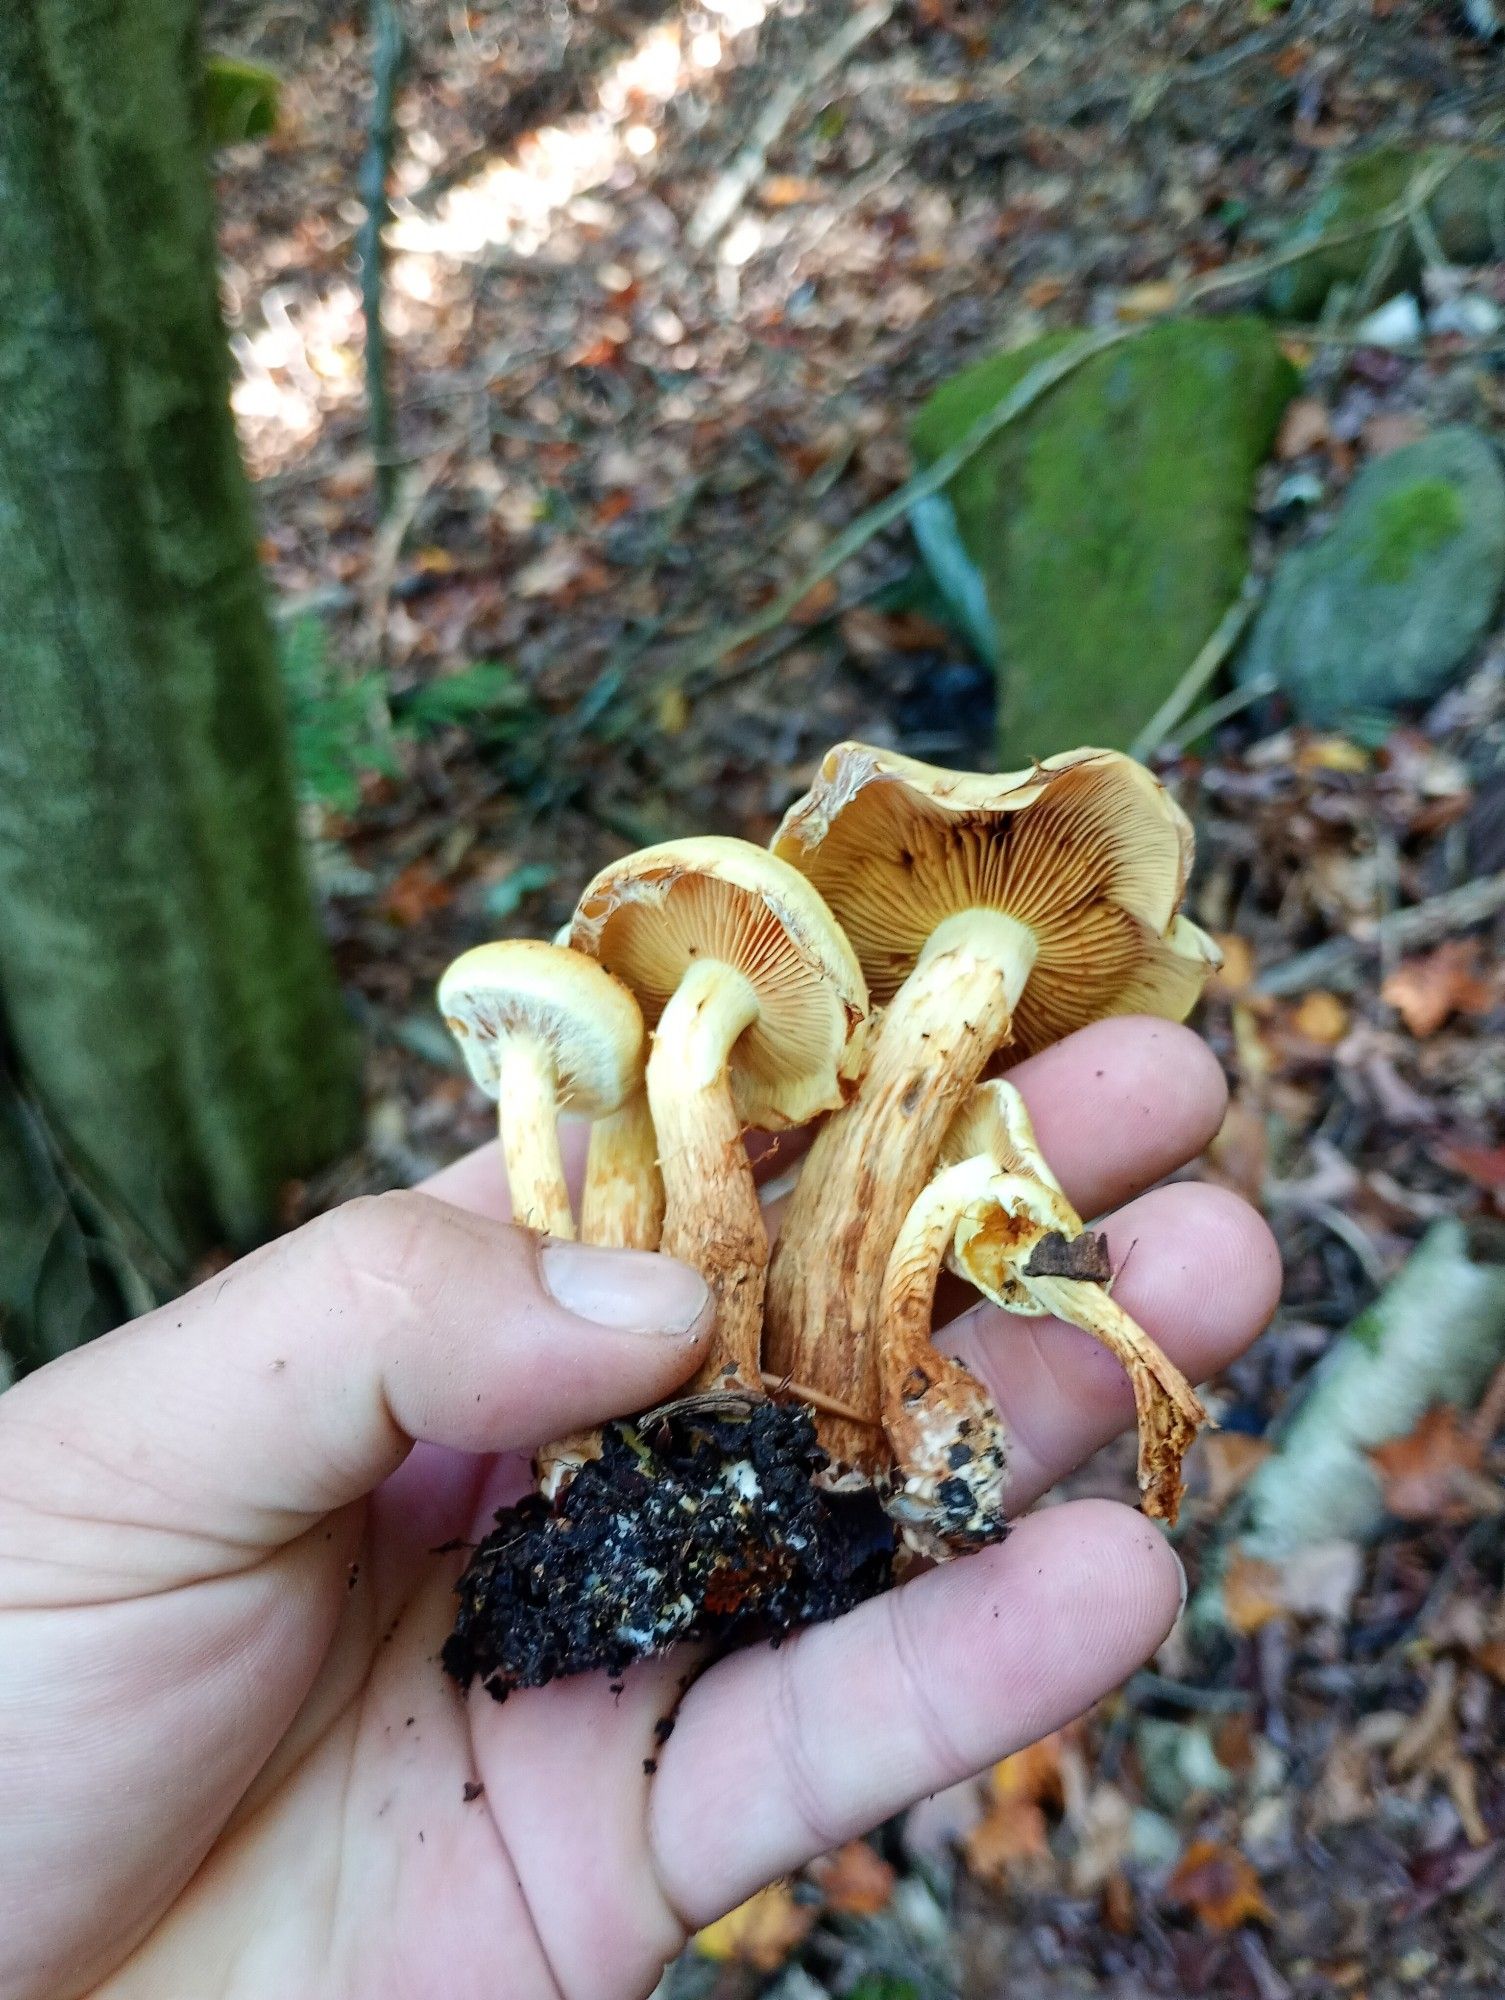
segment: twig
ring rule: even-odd
[[[1505,909],[1505,870],[1477,879],[1380,920],[1363,920],[1350,936],[1332,940],[1268,968],[1254,980],[1254,992],[1280,997],[1322,986],[1357,983],[1362,962],[1387,947],[1403,950],[1428,943],[1486,921]]]
[[[1181,728],[1173,732],[1162,747],[1168,754],[1180,754],[1222,723],[1275,691],[1276,683],[1273,676],[1264,674],[1210,702],[1194,713]]]
[[[1129,755],[1142,761],[1149,760],[1206,689],[1235,648],[1263,595],[1263,586],[1250,574],[1175,686],[1131,744]]]
[[[383,233],[392,215],[388,183],[393,152],[395,99],[407,52],[399,0],[371,0],[373,98],[366,146],[357,184],[366,211],[358,235],[365,338],[365,371],[369,433],[374,458],[379,512],[385,517],[394,499],[396,466],[394,421],[382,310],[384,263]]]
[[[763,171],[769,152],[781,137],[802,101],[893,15],[898,0],[873,0],[848,18],[813,54],[801,70],[773,92],[744,144],[699,205],[686,228],[686,240],[693,249],[704,250],[724,231]]]

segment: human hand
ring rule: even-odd
[[[34,1374],[0,1401],[0,2000],[61,2000],[87,1991],[165,1999],[510,1995],[508,2000],[625,2000],[648,1991],[684,1937],[768,1880],[1063,1723],[1129,1674],[1160,1642],[1177,1614],[1181,1571],[1156,1529],[1126,1506],[1090,1500],[1023,1518],[1005,1543],[933,1571],[833,1623],[717,1661],[680,1696],[683,1654],[634,1667],[620,1692],[595,1675],[493,1701],[459,1695],[437,1666],[459,1559],[434,1556],[437,1543],[477,1536],[526,1480],[523,1448],[661,1399],[693,1371],[707,1328],[700,1280],[662,1257],[546,1245],[510,1227],[495,1147],[408,1193],[354,1204],[247,1258],[185,1298]],[[1192,1376],[1223,1368],[1265,1323],[1278,1290],[1278,1255],[1261,1221],[1229,1194],[1192,1183],[1139,1192],[1198,1153],[1222,1117],[1223,1079],[1202,1043],[1162,1021],[1101,1022],[1012,1072],[1071,1200],[1134,1252],[1117,1295]],[[1134,1416],[1128,1382],[1085,1334],[976,1306],[951,1325],[946,1340],[989,1385],[1014,1435],[1012,1499],[1021,1510]],[[662,1748],[653,1725],[678,1716]]]

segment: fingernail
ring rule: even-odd
[[[1180,1585],[1180,1605],[1178,1613],[1178,1620],[1183,1617],[1187,1609],[1189,1594],[1189,1581],[1185,1565],[1178,1554],[1173,1550],[1178,1566]]]
[[[709,1291],[698,1273],[683,1263],[653,1253],[588,1246],[551,1240],[540,1248],[540,1269],[545,1287],[562,1307],[581,1318],[609,1328],[683,1339],[694,1333],[709,1310]]]

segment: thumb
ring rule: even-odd
[[[32,1374],[0,1399],[0,1570],[14,1507],[32,1516],[25,1554],[36,1557],[36,1518],[90,1522],[130,1524],[131,1569],[139,1567],[143,1529],[237,1538],[264,1549],[304,1531],[311,1518],[359,1497],[392,1472],[416,1439],[474,1453],[527,1447],[661,1399],[694,1370],[710,1324],[709,1294],[694,1270],[658,1255],[557,1242],[465,1212],[418,1193],[397,1193],[356,1201],[249,1257],[180,1300]]]

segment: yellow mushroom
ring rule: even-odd
[[[846,1100],[862,1057],[867,994],[857,959],[820,896],[794,868],[746,842],[707,836],[665,843],[628,856],[599,873],[581,898],[571,930],[571,943],[609,968],[635,994],[654,1032],[646,1085],[666,1195],[661,1247],[700,1269],[718,1302],[716,1340],[696,1384],[761,1393],[762,1308],[769,1247],[742,1132],[795,1128]]]
[[[644,1028],[639,1007],[627,988],[584,954],[534,939],[484,943],[458,957],[445,972],[438,990],[439,1007],[477,1084],[497,1103],[499,1130],[516,1221],[559,1238],[574,1236],[574,1221],[559,1148],[557,1118],[561,1105],[598,1120],[616,1112],[642,1083]]]
[[[1114,1299],[1103,1240],[1086,1231],[1040,1151],[1023,1099],[1011,1084],[1001,1078],[979,1086],[945,1138],[936,1185],[984,1165],[992,1176],[957,1207],[946,1255],[951,1268],[1011,1313],[1056,1316],[1084,1329],[1115,1355],[1128,1373],[1134,1393],[1139,1435],[1138,1479],[1146,1513],[1175,1522],[1182,1492],[1181,1467],[1185,1453],[1208,1414],[1191,1385],[1153,1340]],[[901,1357],[894,1357],[884,1412],[903,1401],[897,1394]]]
[[[929,1181],[951,1118],[1000,1050],[1012,1061],[1106,1015],[1139,1012],[1183,1019],[1219,958],[1210,940],[1178,913],[1192,853],[1187,819],[1151,773],[1117,752],[1086,749],[1051,758],[1027,771],[996,777],[953,773],[854,743],[830,751],[810,792],[788,812],[772,850],[801,871],[829,904],[853,944],[881,1014],[857,1096],[818,1133],[785,1218],[769,1278],[767,1364],[859,1412],[862,1424],[823,1415],[819,1425],[837,1484],[886,1477],[887,1453],[867,1422],[879,1414],[878,1357],[882,1290],[900,1224]]]

